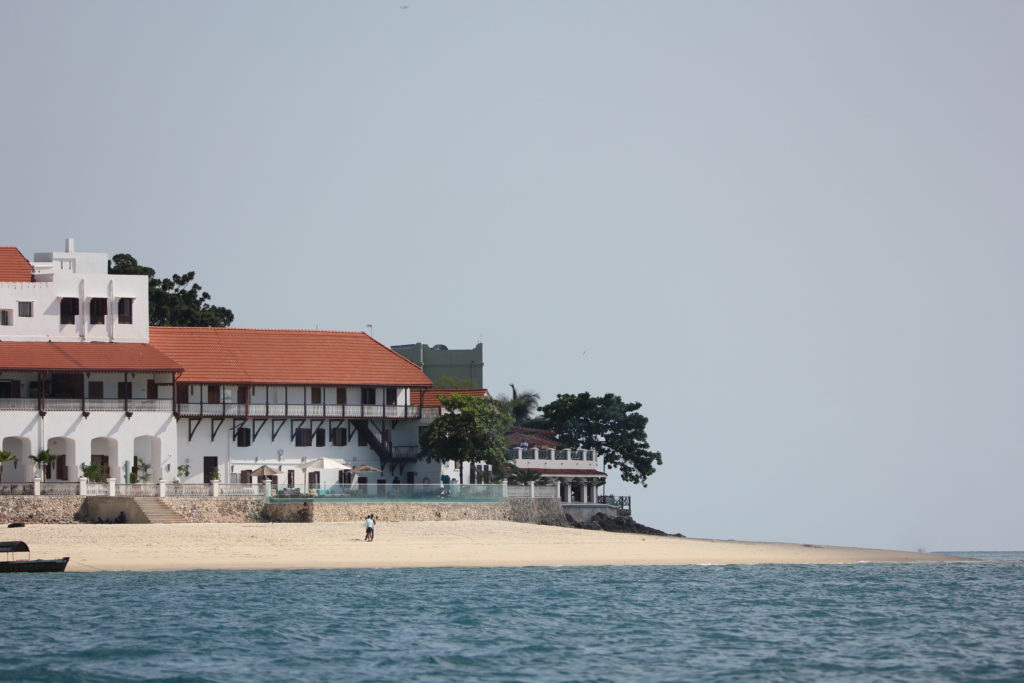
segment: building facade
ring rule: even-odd
[[[14,455],[0,473],[0,482],[28,482],[37,474],[47,481],[77,481],[86,466],[99,467],[106,476],[122,481],[245,482],[264,464],[276,470],[279,487],[324,485],[340,481],[376,484],[438,482],[442,465],[418,461],[418,431],[439,414],[437,409],[423,406],[422,394],[433,384],[418,366],[363,333],[222,328],[149,328],[147,276],[107,274],[107,254],[76,252],[70,239],[63,252],[37,253],[31,263],[14,247],[0,247],[0,449]],[[32,460],[42,449],[57,457],[42,472]]]

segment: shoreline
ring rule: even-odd
[[[86,524],[40,525],[3,529],[0,540],[23,540],[31,547],[33,560],[70,556],[67,571],[133,571],[349,569],[379,568],[674,565],[777,564],[845,564],[871,562],[973,562],[978,560],[953,556],[903,551],[787,543],[704,539],[629,534],[498,521],[379,522],[375,543],[364,542],[362,524],[354,522],[294,523],[266,523],[95,525]]]

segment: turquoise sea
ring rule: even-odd
[[[819,680],[1024,681],[1024,553],[980,554],[988,562],[961,564],[882,564],[769,566],[605,567],[130,573],[0,574],[0,595],[5,612],[0,633],[0,680],[15,681],[276,681],[656,681],[721,680],[815,681]]]

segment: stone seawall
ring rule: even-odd
[[[14,522],[20,522],[42,524],[65,524],[75,522],[84,509],[86,497],[80,496],[48,496],[0,496],[0,523],[7,524]]]
[[[566,524],[560,503],[554,499],[511,499],[504,502],[492,503],[411,503],[407,502],[353,503],[310,503],[310,522],[332,522],[359,521],[374,513],[381,521],[395,522],[407,521],[499,520],[562,526]],[[300,511],[303,507],[303,503],[275,503],[266,505],[265,516],[271,522],[300,522]]]
[[[187,522],[200,523],[221,523],[254,522],[265,521],[263,510],[267,505],[263,498],[189,498],[167,497],[162,499],[167,506],[182,516]]]
[[[555,499],[510,499],[496,503],[310,503],[312,522],[358,521],[373,513],[383,521],[494,520],[565,526],[566,522],[561,504]],[[189,522],[198,523],[285,522],[298,522],[302,503],[268,504],[262,499],[244,498],[240,499],[188,498],[167,497],[161,500]],[[0,496],[0,523],[21,522],[43,524],[65,524],[88,519],[87,497],[77,496]]]

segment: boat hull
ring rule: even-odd
[[[64,572],[70,558],[65,556],[64,558],[48,560],[22,560],[0,561],[0,573],[19,572]]]

